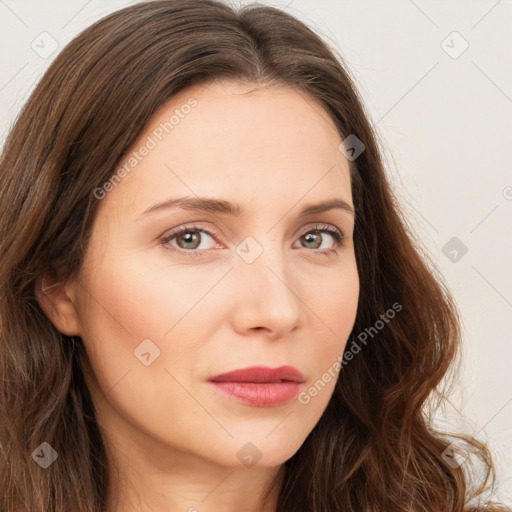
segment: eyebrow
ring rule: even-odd
[[[203,197],[184,197],[170,199],[155,204],[149,207],[139,215],[138,220],[142,219],[147,215],[155,212],[175,208],[181,208],[186,210],[207,212],[225,214],[235,216],[240,216],[244,211],[242,207],[238,204],[234,204],[225,200]],[[355,217],[355,212],[353,207],[347,202],[341,199],[333,198],[319,203],[307,205],[299,214],[300,217],[321,213],[334,209],[340,209],[350,214]]]

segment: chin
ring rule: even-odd
[[[227,446],[222,444],[222,454],[211,454],[218,464],[231,469],[259,469],[275,467],[281,465],[293,456],[298,450],[302,444],[302,439],[294,443],[290,442],[290,438],[285,439],[281,436],[277,436],[271,440],[272,434],[265,440],[266,433],[241,441],[237,438],[230,441]]]

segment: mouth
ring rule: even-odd
[[[208,379],[211,386],[217,391],[230,398],[254,407],[269,407],[281,405],[289,401],[297,395],[302,384],[305,380],[301,372],[292,366],[283,366],[275,369],[259,366],[229,372],[213,376]]]

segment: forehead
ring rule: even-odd
[[[277,143],[288,146],[305,139],[316,145],[321,141],[327,144],[334,142],[340,137],[333,122],[327,113],[316,100],[298,89],[282,85],[259,85],[227,81],[217,81],[203,85],[197,85],[181,91],[169,100],[155,115],[150,124],[155,125],[169,121],[169,114],[182,108],[193,98],[197,104],[191,111],[179,121],[180,129],[172,128],[188,138],[194,138],[196,143],[221,142],[233,149],[240,145],[246,150],[251,147],[269,146]],[[183,122],[190,117],[189,123]]]
[[[301,91],[281,85],[260,85],[223,81],[183,89],[171,98],[155,113],[122,163],[129,172],[127,177],[109,193],[109,201],[114,201],[121,195],[130,196],[129,204],[140,212],[151,202],[167,195],[217,195],[233,199],[243,196],[248,198],[263,192],[269,202],[284,196],[291,196],[296,201],[310,189],[323,197],[334,189],[350,193],[349,164],[339,149],[341,138],[332,120],[320,104]],[[137,162],[133,161],[133,153],[138,153]]]

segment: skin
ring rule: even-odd
[[[260,503],[267,487],[276,479],[278,490],[284,471],[283,463],[295,454],[319,420],[333,392],[337,375],[306,406],[295,400],[273,407],[253,407],[213,391],[205,381],[212,375],[256,365],[275,367],[292,364],[306,376],[300,391],[308,390],[341,356],[355,320],[360,287],[353,244],[354,217],[340,208],[300,218],[302,207],[336,197],[352,205],[348,162],[338,148],[342,139],[326,112],[313,99],[291,88],[219,81],[203,86],[193,86],[176,94],[156,113],[132,149],[140,148],[155,128],[193,97],[199,102],[127,176],[102,198],[80,274],[61,283],[46,275],[44,284],[52,293],[38,293],[38,299],[59,332],[82,337],[91,363],[86,377],[97,411],[109,458],[119,466],[119,474],[109,465],[114,486],[109,497],[109,512],[157,511],[275,511],[275,491],[266,504]],[[207,196],[240,204],[246,211],[241,216],[167,208],[141,217],[141,213],[156,202],[183,196]],[[192,241],[178,237],[166,243],[182,253],[167,251],[161,239],[175,228],[191,224],[219,232],[212,237],[203,231],[193,231]],[[147,367],[136,358],[133,351],[147,338],[160,349],[160,355]],[[250,235],[264,251],[250,264],[235,250]],[[262,457],[250,468],[236,455],[248,441],[258,449]],[[336,227],[345,235],[340,247],[328,232],[304,238],[317,224]],[[337,254],[320,254],[334,246]],[[202,251],[200,256],[189,255],[192,249]]]

